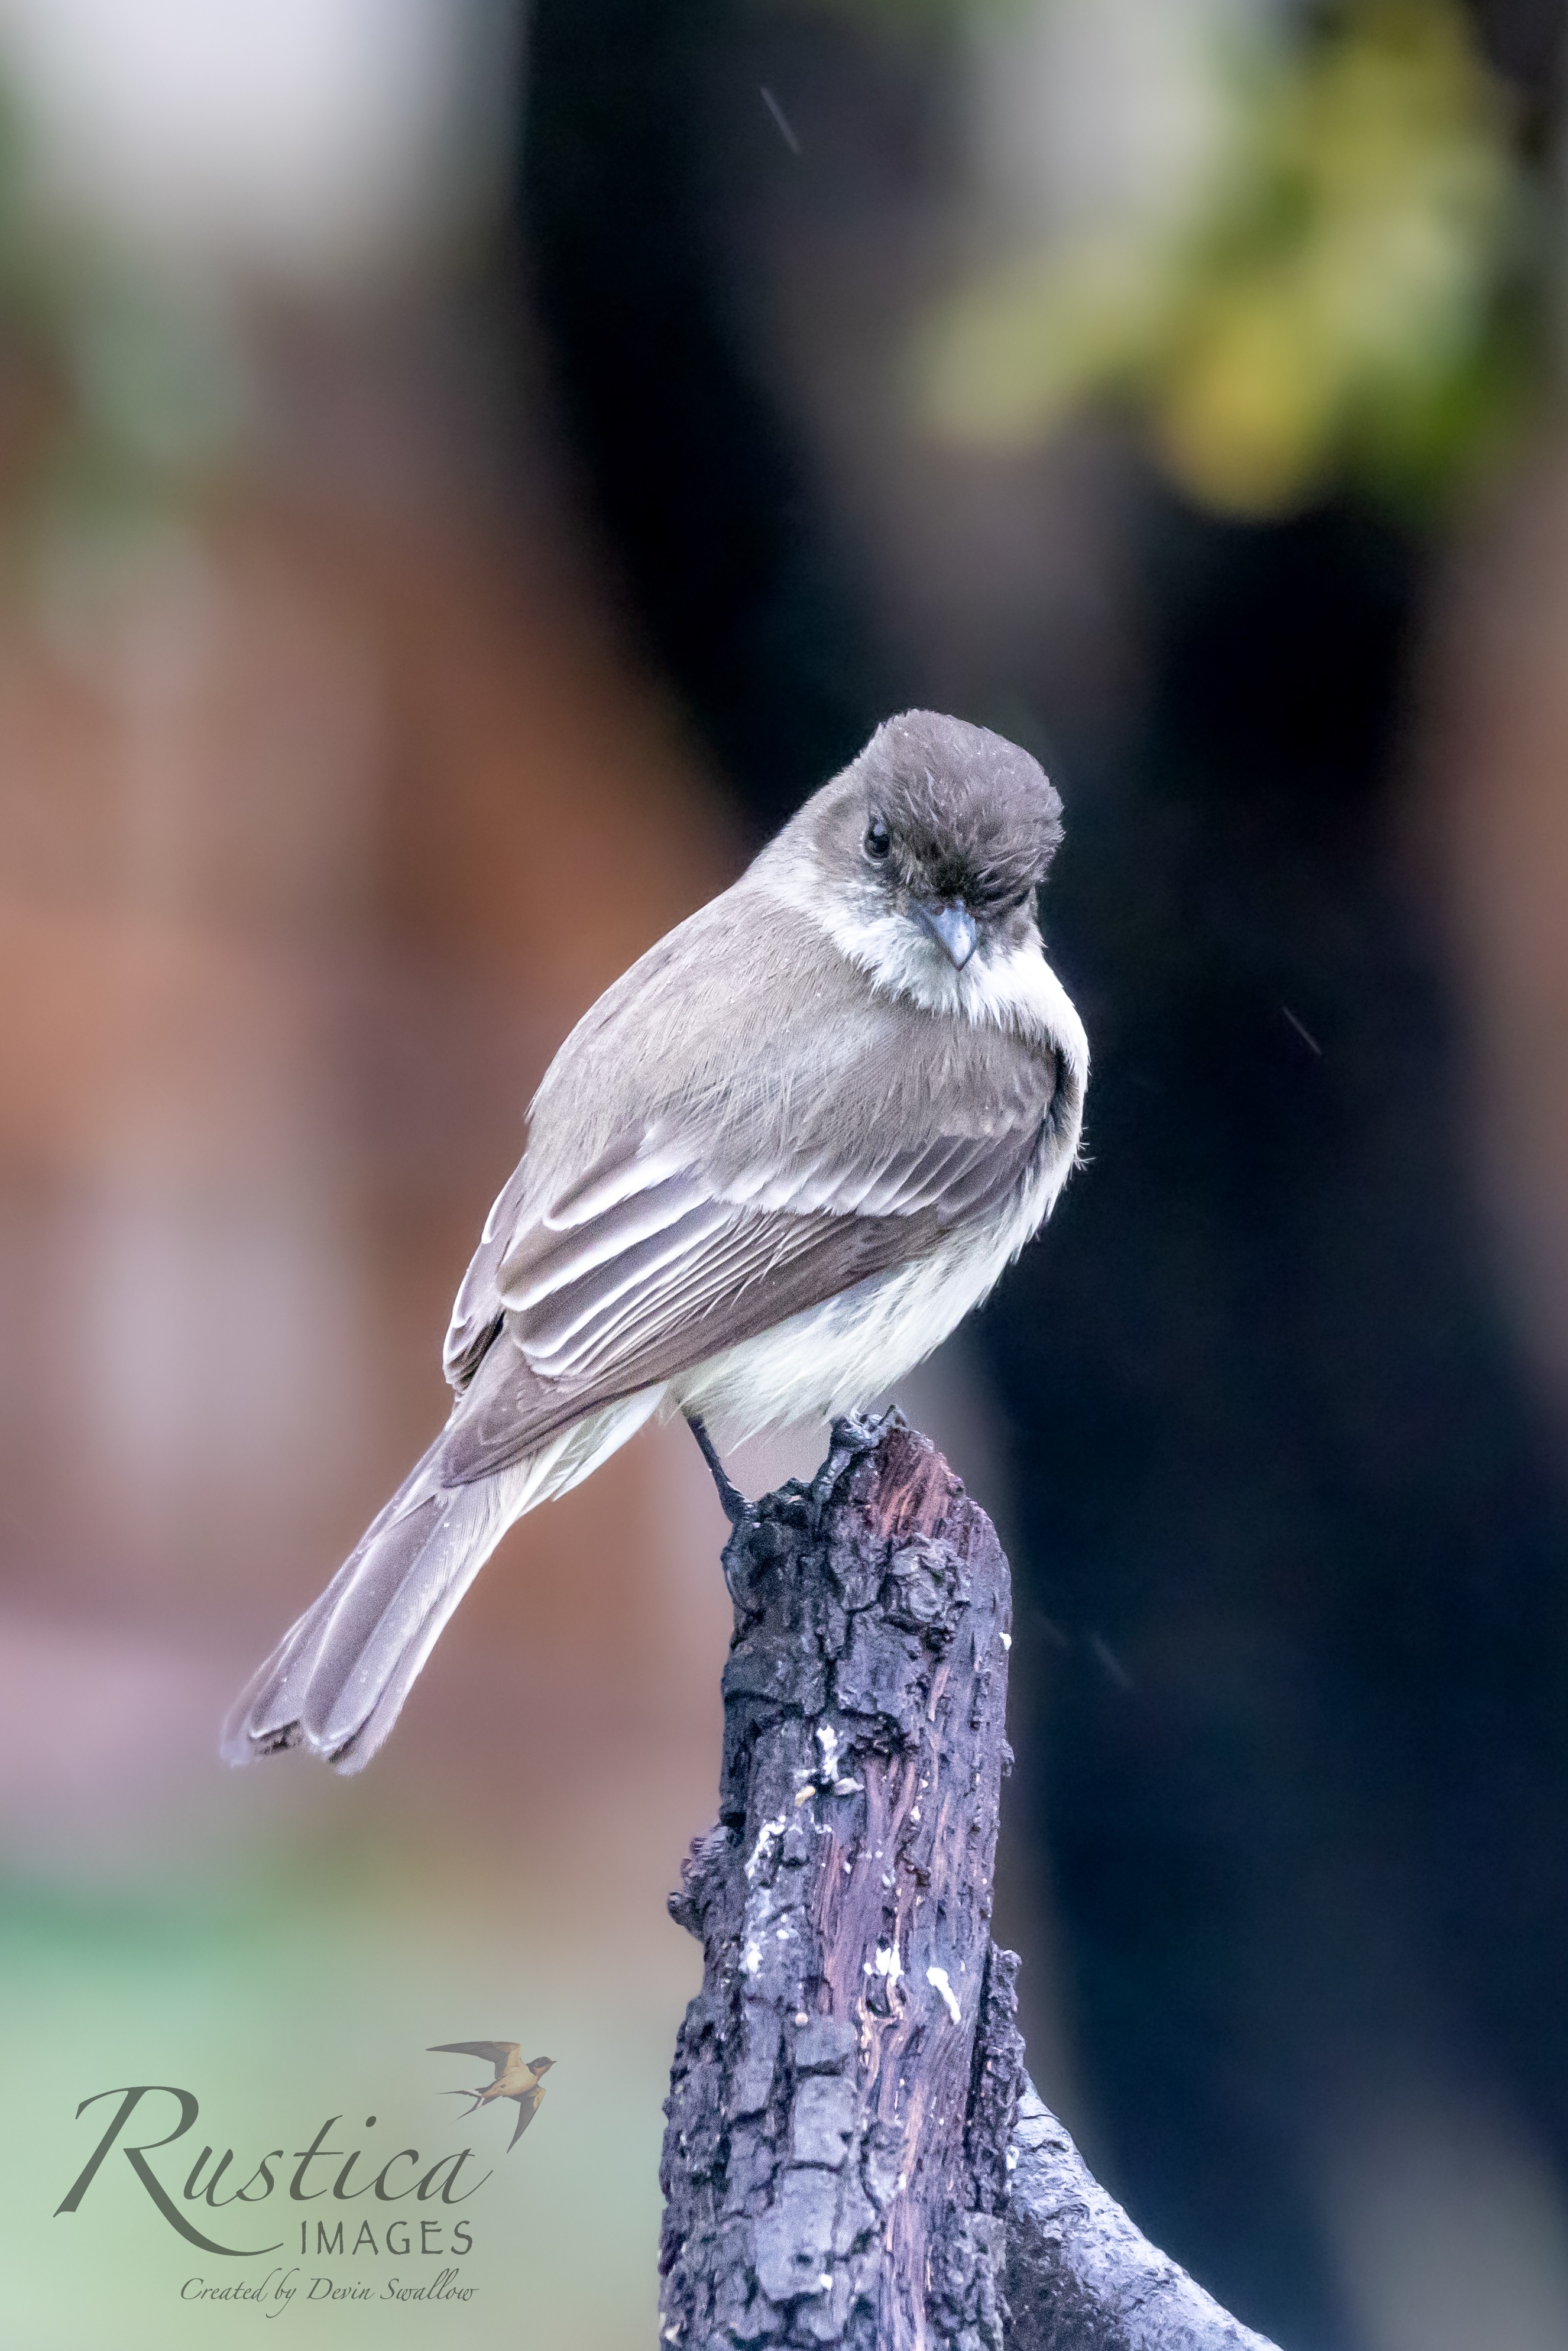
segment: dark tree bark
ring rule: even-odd
[[[1008,2321],[1004,2339],[1018,2351],[1275,2351],[1275,2346],[1232,2318],[1176,2263],[1150,2244],[1087,2169],[1071,2137],[1027,2080],[1012,2132],[1013,2172],[1006,2218]]]
[[[1011,1761],[1004,1733],[1011,1603],[1009,1570],[991,1524],[931,1446],[895,1414],[878,1423],[836,1422],[830,1457],[810,1489],[795,1481],[760,1501],[724,1552],[737,1625],[724,1679],[726,1726],[718,1825],[693,1846],[671,1913],[705,1943],[705,1979],[677,2040],[663,2158],[662,2339],[696,2351],[840,2345],[859,2351],[1270,2351],[1145,2241],[1084,2168],[1071,2140],[1028,2085],[1015,2018],[1017,1956],[996,1949],[988,1930],[1000,1778]]]

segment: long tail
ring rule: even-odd
[[[570,1489],[629,1438],[658,1405],[660,1391],[653,1388],[619,1402],[552,1436],[524,1460],[467,1485],[442,1485],[437,1468],[443,1440],[433,1446],[372,1524],[321,1595],[302,1615],[238,1699],[224,1728],[220,1751],[233,1764],[301,1744],[348,1773],[362,1769],[384,1741],[416,1677],[455,1608],[511,1523],[537,1505]]]

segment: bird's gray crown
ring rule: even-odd
[[[1061,800],[1036,759],[996,732],[942,714],[914,709],[889,719],[878,728],[853,766],[868,788],[868,814],[882,820],[892,837],[892,857],[908,885],[941,897],[961,897],[977,908],[1002,904],[1041,882],[1062,837]]]

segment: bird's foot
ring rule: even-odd
[[[756,1505],[746,1498],[729,1479],[702,1416],[688,1411],[685,1417],[713,1479],[721,1506],[733,1530],[755,1522],[757,1516]]]
[[[810,1485],[810,1495],[814,1524],[819,1525],[845,1471],[876,1449],[890,1425],[903,1417],[894,1410],[880,1415],[852,1414],[836,1416],[831,1424],[830,1450]]]

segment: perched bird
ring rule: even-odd
[[[933,1350],[987,1292],[1051,1208],[1078,1152],[1089,1056],[1082,1022],[1043,954],[1034,900],[1061,837],[1060,799],[1033,758],[989,730],[918,710],[886,721],[852,764],[810,799],[732,886],[674,929],[605,992],[568,1037],[538,1089],[524,1157],[494,1205],[455,1302],[444,1359],[456,1397],[446,1427],[236,1704],[223,1738],[233,1762],[300,1743],[351,1771],[379,1749],[451,1612],[512,1521],[584,1479],[657,1410],[685,1413],[734,1519],[745,1506],[722,1472],[704,1416],[727,1437],[867,1405]]]
[[[520,2059],[520,2044],[489,2041],[473,2042],[433,2045],[429,2053],[464,2053],[492,2064],[495,2070],[493,2081],[474,2090],[453,2092],[471,2097],[467,2114],[483,2105],[503,2097],[516,2099],[519,2114],[507,2149],[508,2153],[533,2118],[546,2093],[540,2078],[556,2062],[547,2055],[525,2062]]]

